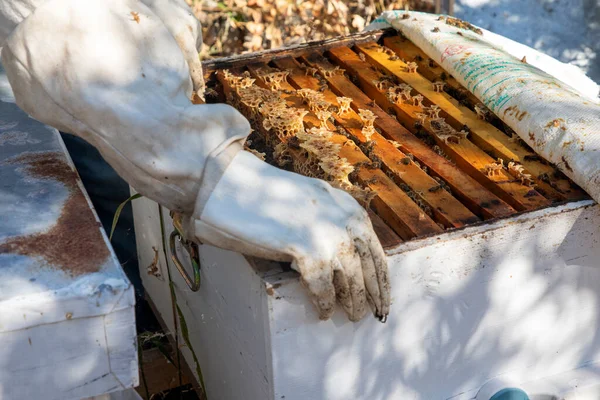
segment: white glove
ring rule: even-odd
[[[333,312],[336,294],[352,320],[359,320],[367,311],[367,300],[372,302],[377,316],[385,317],[389,306],[389,291],[385,257],[364,210],[348,195],[322,182],[279,170],[240,150],[250,130],[249,122],[229,105],[193,105],[190,101],[194,90],[201,87],[202,76],[196,52],[200,29],[197,21],[185,6],[172,5],[175,0],[48,0],[33,11],[17,26],[4,43],[2,61],[19,106],[35,118],[58,129],[78,135],[94,145],[117,172],[140,193],[173,210],[192,217],[189,231],[202,241],[247,254],[278,260],[291,260],[313,295],[322,318],[328,318]]]
[[[351,321],[359,321],[368,310],[367,302],[371,303],[375,315],[383,320],[389,312],[390,294],[386,257],[364,209],[346,192],[333,188],[325,182],[278,169],[263,162],[248,152],[243,151],[238,153],[215,188],[203,210],[195,213],[184,225],[188,236],[193,235],[202,242],[263,258],[292,262],[292,268],[301,274],[302,281],[309,291],[322,319],[327,319],[333,314],[336,296]]]

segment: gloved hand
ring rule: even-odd
[[[368,301],[372,305],[374,314],[383,320],[389,312],[390,292],[386,257],[374,232],[368,216],[364,209],[346,192],[333,188],[326,182],[278,169],[261,161],[250,153],[243,151],[238,153],[215,188],[202,211],[195,212],[183,225],[189,239],[196,238],[202,242],[254,256],[275,260],[292,262],[292,268],[299,272],[303,283],[309,291],[321,319],[327,319],[333,314],[336,296],[351,321],[359,321],[368,310]]]
[[[247,254],[292,261],[315,298],[322,318],[328,318],[333,311],[336,292],[351,319],[356,321],[366,313],[366,300],[371,300],[379,317],[387,315],[389,292],[385,258],[364,211],[350,196],[322,182],[279,170],[242,151],[244,138],[250,133],[249,122],[229,105],[194,105],[189,101],[202,82],[195,46],[201,43],[199,23],[180,0],[48,0],[33,11],[12,32],[3,44],[2,61],[19,106],[35,118],[58,129],[78,135],[95,146],[118,173],[140,193],[175,211],[188,216],[188,231],[202,241]],[[0,14],[9,9],[0,7]],[[0,21],[9,19],[0,15]]]

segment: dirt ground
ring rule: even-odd
[[[311,40],[317,40],[359,32],[383,11],[393,9],[408,9],[433,12],[434,0],[205,0],[187,0],[203,27],[204,47],[200,56],[204,59],[220,57],[295,44]],[[593,79],[600,83],[600,43],[597,39],[600,32],[600,2],[596,0],[456,0],[455,15],[477,25],[542,51],[562,61],[577,65]]]
[[[204,47],[201,54],[202,59],[220,57],[296,44],[311,40],[317,40],[359,32],[383,11],[392,9],[433,10],[433,0],[358,0],[354,1],[332,0],[198,0],[187,0],[203,27]]]

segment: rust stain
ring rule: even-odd
[[[275,289],[276,289],[282,286],[282,284],[280,283],[276,283],[271,285],[266,289],[266,291],[267,295],[272,296],[275,294]]]
[[[511,114],[512,116],[512,113],[518,108],[515,106],[511,106],[507,108],[503,111],[504,116],[505,114],[505,117],[508,112],[510,116]]]
[[[525,116],[529,114],[528,113],[527,111],[522,111],[521,113],[517,114],[516,118],[520,121],[522,121]]]
[[[514,105],[507,108],[502,112],[505,117],[508,113],[509,116],[513,116],[520,121],[521,121],[525,118],[524,117],[528,115],[528,111],[520,111],[518,107]],[[504,90],[504,89],[505,88],[501,89]]]
[[[564,156],[563,155],[561,159],[565,166],[565,168],[572,172],[573,171],[568,162]]]
[[[139,24],[140,22],[140,20],[139,13],[132,11],[130,13],[132,17],[132,21],[134,21]]]
[[[47,264],[56,267],[74,276],[98,271],[100,267],[110,255],[100,230],[100,225],[90,209],[83,193],[77,185],[77,175],[59,152],[45,152],[28,154],[11,159],[7,163],[18,165],[22,165],[27,173],[34,178],[58,181],[65,185],[70,194],[65,202],[60,216],[55,225],[45,232],[11,238],[0,244],[0,253],[10,253],[43,258]]]
[[[556,119],[555,119],[549,122],[548,123],[545,127],[545,128],[549,128],[553,127],[557,128],[560,127],[562,122],[564,122],[564,119],[560,118]]]

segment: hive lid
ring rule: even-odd
[[[12,94],[3,71],[0,71],[0,222],[0,319],[0,333],[63,320],[105,314],[120,308],[131,307],[134,302],[131,287],[113,252],[57,131],[30,118],[11,101]]]

